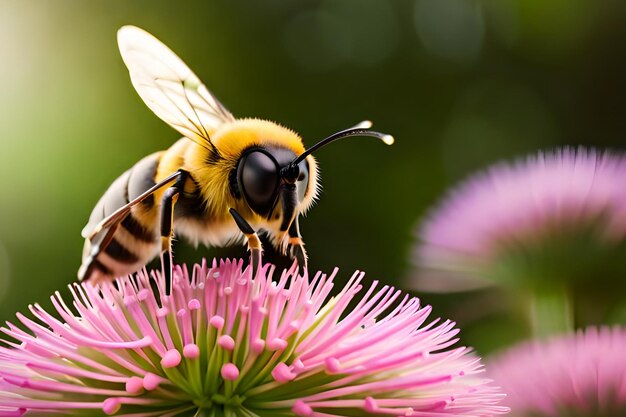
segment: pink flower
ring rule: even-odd
[[[617,327],[612,329],[608,328],[592,328],[545,342],[529,342],[513,348],[490,362],[489,373],[501,383],[508,395],[505,402],[511,407],[512,415],[519,417],[566,416],[613,417],[626,415],[626,329]]]
[[[497,405],[503,395],[484,378],[479,358],[465,347],[455,347],[457,330],[451,321],[427,321],[431,308],[391,287],[372,284],[361,297],[363,273],[356,272],[339,295],[329,298],[335,273],[329,276],[318,273],[312,281],[297,275],[297,267],[282,272],[278,281],[272,281],[273,268],[265,264],[253,279],[249,268],[242,270],[242,261],[195,265],[191,274],[185,268],[176,267],[172,296],[163,296],[163,276],[153,272],[154,282],[144,273],[95,286],[74,284],[70,289],[74,298],[67,304],[58,293],[51,298],[56,311],[53,316],[38,305],[30,306],[34,320],[18,313],[19,326],[10,323],[2,330],[8,337],[0,351],[0,416],[51,415],[95,416],[104,414],[131,417],[166,416],[400,416],[487,416],[508,411]]]
[[[567,148],[539,154],[513,164],[501,163],[471,177],[451,192],[431,213],[418,232],[420,242],[415,252],[416,262],[424,273],[419,288],[443,291],[467,289],[490,282],[516,282],[532,279],[543,279],[547,273],[552,278],[564,278],[570,280],[596,278],[597,265],[615,265],[626,273],[626,188],[626,157],[621,154],[602,153],[591,150]]]

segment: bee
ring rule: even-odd
[[[77,275],[80,280],[99,281],[134,273],[162,252],[168,294],[172,274],[171,244],[174,234],[182,236],[194,244],[221,246],[242,242],[245,235],[251,250],[260,255],[261,244],[250,225],[265,232],[274,247],[295,259],[301,266],[306,267],[307,258],[297,219],[310,208],[319,193],[319,177],[317,163],[311,153],[338,139],[354,136],[372,136],[392,145],[393,136],[369,130],[371,123],[365,122],[334,134],[305,150],[301,137],[293,131],[273,122],[259,119],[236,119],[215,97],[177,55],[148,32],[133,26],[124,26],[118,32],[118,43],[122,58],[129,71],[132,84],[147,106],[160,118],[184,136],[168,149],[146,156],[115,180],[97,203],[81,235],[85,238],[82,263]]]

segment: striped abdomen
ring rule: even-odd
[[[132,208],[130,214],[124,218],[117,228],[110,243],[93,260],[88,256],[91,251],[91,243],[86,239],[83,254],[83,264],[79,273],[79,279],[97,280],[123,276],[138,270],[160,253],[161,246],[159,224],[160,215],[158,206],[155,202],[154,196],[150,196],[140,204]],[[82,236],[86,238],[102,220],[143,193],[155,184],[156,171],[163,152],[158,152],[144,158],[114,181],[98,202],[92,212],[88,223],[82,231]]]

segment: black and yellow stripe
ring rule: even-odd
[[[150,195],[138,205],[132,208],[116,227],[111,240],[102,248],[98,248],[98,253],[93,253],[90,240],[86,241],[84,253],[81,279],[91,279],[94,274],[103,278],[110,278],[124,275],[134,272],[158,254],[159,249],[158,204],[156,204],[154,195]],[[88,236],[101,221],[145,192],[156,184],[155,177],[162,154],[162,151],[145,157],[114,181],[102,197],[92,212],[88,224],[83,231],[84,237]]]

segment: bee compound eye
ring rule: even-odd
[[[240,163],[238,174],[240,187],[247,202],[254,211],[260,214],[267,214],[271,209],[277,192],[279,181],[279,176],[278,167],[276,161],[267,154],[260,151],[253,151],[246,155]]]

